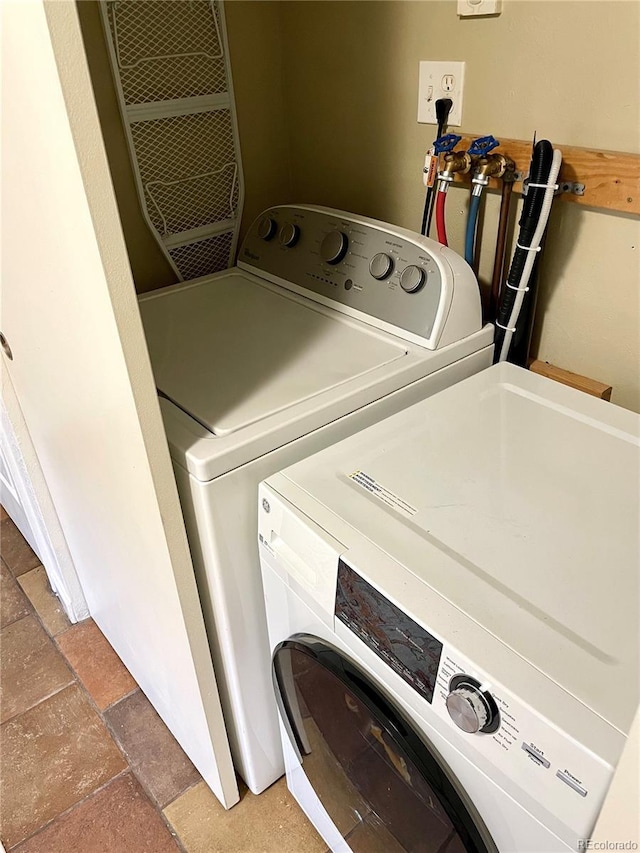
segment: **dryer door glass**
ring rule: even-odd
[[[305,773],[321,803],[353,853],[482,853],[497,850],[487,830],[472,804],[435,750],[379,692],[369,678],[338,652],[321,641],[306,636],[293,638],[279,645],[274,655],[274,673],[281,713],[292,742],[298,753]]]

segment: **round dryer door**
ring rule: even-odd
[[[315,637],[297,636],[280,644],[274,654],[274,673],[281,715],[308,779],[327,813],[354,853],[494,853],[497,849],[472,803],[431,745],[380,692],[368,676],[333,648]]]

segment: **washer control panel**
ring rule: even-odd
[[[259,216],[249,229],[238,255],[238,265],[289,289],[403,336],[415,336],[416,342],[432,349],[474,333],[482,327],[478,285],[472,270],[456,253],[432,240],[394,226],[335,210],[301,205],[273,207]]]

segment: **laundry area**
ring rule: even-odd
[[[3,743],[0,837],[8,853],[79,851],[178,850],[188,853],[462,853],[560,853],[590,849],[635,849],[638,845],[640,654],[640,158],[639,3],[490,0],[257,2],[253,0],[40,0],[3,11],[7,90],[3,131],[2,434],[1,452]],[[96,736],[108,769],[78,745]]]

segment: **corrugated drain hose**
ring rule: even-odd
[[[528,283],[545,230],[553,200],[554,190],[562,159],[562,151],[553,149],[549,141],[541,140],[535,147],[530,169],[529,189],[524,201],[518,238],[506,285],[503,291],[496,321],[496,361],[503,361],[507,359],[513,334],[527,289]]]

